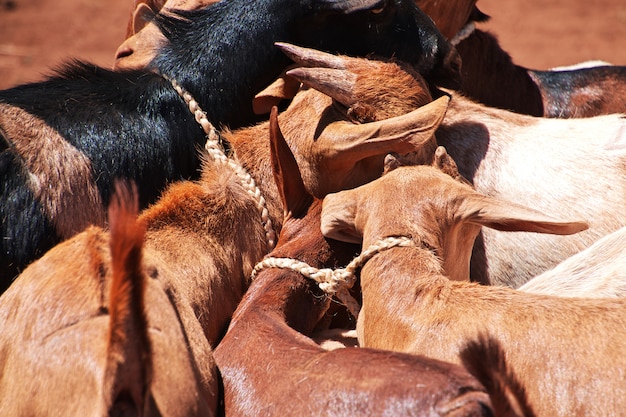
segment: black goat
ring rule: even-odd
[[[111,71],[83,63],[71,63],[45,81],[20,86],[0,92],[0,216],[2,220],[0,242],[0,293],[20,270],[56,243],[80,231],[89,224],[103,224],[114,178],[133,179],[138,185],[142,208],[152,202],[167,183],[184,178],[197,178],[200,163],[196,151],[205,141],[204,134],[182,100],[168,82],[155,72],[174,78],[197,99],[213,124],[237,127],[254,122],[251,105],[253,96],[277,77],[289,61],[272,45],[277,41],[286,41],[323,50],[351,55],[375,54],[396,57],[412,64],[424,75],[434,81],[454,80],[459,73],[458,56],[429,19],[411,0],[257,0],[229,0],[192,12],[182,12],[176,17],[160,16],[155,20],[169,40],[152,62],[153,71]]]

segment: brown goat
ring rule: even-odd
[[[233,416],[286,415],[382,415],[483,416],[492,415],[489,398],[482,386],[461,367],[423,357],[370,349],[350,348],[326,351],[308,337],[329,308],[332,297],[323,292],[315,282],[291,270],[271,268],[259,272],[235,313],[227,333],[216,349],[215,356],[224,385],[225,414]],[[276,125],[272,125],[272,144],[276,181],[281,191],[286,216],[277,246],[269,256],[297,259],[317,268],[337,268],[348,263],[359,247],[323,238],[320,231],[321,202],[306,191],[293,156]]]
[[[138,221],[147,228],[141,270],[149,279],[147,299],[161,310],[147,312],[148,321],[160,319],[166,310],[171,313],[181,334],[177,348],[188,363],[187,382],[172,388],[185,389],[184,396],[193,396],[214,411],[217,403],[217,383],[211,350],[221,338],[233,312],[247,287],[252,267],[269,251],[257,200],[229,166],[212,161],[207,157],[201,179],[196,182],[186,181],[173,184],[156,204],[140,214]],[[67,341],[74,347],[57,350],[41,341],[55,332],[62,341],[66,326],[76,330],[76,338],[87,338],[80,330],[89,325],[93,316],[108,324],[105,292],[112,279],[111,253],[108,248],[109,234],[101,228],[93,227],[51,250],[28,267],[0,299],[0,316],[4,319],[0,337],[0,410],[31,410],[33,415],[67,415],[77,403],[69,400],[47,404],[46,410],[28,408],[32,402],[30,391],[16,381],[27,385],[36,381],[36,390],[64,390],[63,395],[84,395],[88,399],[90,386],[80,383],[83,374],[72,367],[85,363],[104,363],[104,336],[88,337],[96,352],[78,341]],[[395,63],[373,62],[330,56],[334,64],[343,63],[343,69],[333,69],[354,82],[342,90],[340,105],[316,90],[306,88],[280,117],[300,158],[316,161],[304,165],[314,193],[358,184],[381,174],[383,155],[389,147],[404,153],[431,141],[430,137],[442,119],[447,105],[446,99],[388,120],[388,111],[401,111],[393,104],[383,112],[369,114],[371,123],[356,124],[350,121],[349,108],[369,105],[371,88],[362,89],[362,82],[373,82],[358,74],[400,67]],[[271,172],[268,143],[259,139],[268,135],[269,123],[224,135],[229,140],[238,162],[247,168],[265,198],[273,225],[279,225],[282,218],[282,206]],[[285,45],[293,56],[314,56],[316,65],[323,65],[327,55]],[[54,367],[38,372],[39,363],[53,364],[60,361],[68,365],[58,375]],[[319,67],[299,71],[312,84],[315,71],[326,72]],[[410,94],[411,88],[390,90],[390,96]],[[170,358],[154,351],[152,360],[168,363]],[[177,394],[160,398],[176,406]],[[158,409],[169,416],[169,406],[158,403]],[[55,380],[66,377],[72,389]],[[103,332],[106,327],[100,326],[93,333]],[[102,394],[94,387],[91,394]],[[413,87],[422,88],[414,79]],[[92,372],[103,371],[97,365]]]
[[[507,371],[517,379],[525,391],[528,406],[536,416],[568,416],[619,415],[626,405],[625,358],[622,354],[626,341],[622,329],[626,328],[626,300],[566,298],[537,295],[497,286],[487,286],[453,280],[466,278],[472,243],[482,225],[506,231],[520,230],[553,233],[571,233],[584,229],[585,224],[577,222],[561,223],[535,210],[487,197],[429,167],[402,167],[392,171],[380,179],[356,189],[329,195],[324,201],[321,228],[326,236],[352,242],[362,240],[365,247],[385,236],[408,236],[412,242],[406,247],[389,249],[380,253],[365,264],[361,274],[363,305],[357,326],[360,344],[364,346],[422,354],[442,360],[460,362],[460,354],[466,344],[475,341],[480,349],[492,350],[494,345],[503,351]]]

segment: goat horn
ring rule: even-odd
[[[316,67],[340,69],[345,69],[345,64],[344,59],[338,56],[313,49],[300,47],[292,44],[282,42],[278,42],[274,44],[292,60],[301,66],[310,67]]]
[[[287,71],[287,75],[308,86],[338,101],[344,105],[349,106],[356,102],[355,89],[357,76],[349,71],[338,69],[312,68],[298,68]]]
[[[432,102],[404,115],[380,121],[362,124],[355,124],[348,122],[339,122],[329,125],[323,133],[337,151],[352,150],[351,155],[357,155],[363,158],[384,154],[391,152],[406,153],[414,151],[431,140],[437,128],[443,120],[450,100],[449,96],[444,96]]]

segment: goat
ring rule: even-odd
[[[533,277],[553,267],[563,260],[587,247],[600,238],[626,225],[626,218],[620,212],[626,201],[626,182],[621,180],[625,163],[626,121],[621,115],[607,115],[581,119],[555,119],[537,118],[488,107],[476,103],[455,92],[450,92],[452,98],[444,121],[436,133],[437,143],[445,147],[457,164],[462,175],[473,183],[476,190],[484,194],[530,206],[565,217],[579,217],[589,221],[590,229],[580,234],[565,237],[523,233],[507,234],[486,227],[477,240],[472,261],[472,277],[482,282],[518,287]],[[576,169],[584,159],[585,169]]]
[[[626,293],[626,277],[624,277],[624,239],[626,232],[626,227],[622,227],[616,231],[607,235],[580,252],[566,259],[553,268],[531,279],[519,287],[520,290],[533,293],[557,295],[563,297],[591,297],[595,298],[616,297],[624,297]]]
[[[387,236],[406,237],[406,246],[382,250],[362,267],[360,278],[363,301],[356,332],[361,346],[421,354],[438,359],[460,363],[459,354],[467,344],[490,340],[501,348],[507,368],[523,387],[529,409],[537,416],[619,415],[626,405],[625,358],[622,354],[626,341],[621,330],[626,326],[626,300],[570,298],[532,294],[501,286],[488,286],[467,282],[468,262],[474,240],[482,226],[510,232],[520,230],[548,233],[574,233],[587,227],[584,222],[560,222],[539,211],[477,193],[470,187],[431,167],[415,166],[396,168],[379,179],[355,189],[328,195],[324,200],[321,225],[324,236],[348,242],[363,242],[364,248]]]
[[[295,5],[287,0],[260,1],[234,0],[173,16],[157,15],[155,20],[169,41],[158,50],[149,70],[111,71],[84,63],[69,64],[55,76],[43,81],[0,91],[0,216],[3,220],[0,231],[0,270],[3,287],[27,265],[56,243],[73,235],[91,224],[104,225],[104,208],[108,205],[112,180],[119,177],[135,181],[138,185],[141,208],[155,201],[167,184],[175,180],[199,178],[201,165],[196,150],[207,140],[184,101],[166,79],[151,70],[175,80],[196,99],[211,123],[235,128],[252,124],[256,119],[252,113],[252,98],[275,78],[290,61],[273,44],[275,40],[296,41],[305,46],[318,46],[353,55],[375,53],[381,56],[398,56],[426,74],[446,76],[458,72],[457,55],[426,16],[409,0],[396,0],[384,3],[379,0],[308,0]]]
[[[217,408],[217,374],[208,344],[192,334],[186,334],[179,321],[180,311],[171,303],[170,295],[159,280],[150,279],[141,268],[145,224],[136,221],[138,204],[124,187],[119,187],[109,207],[110,235],[95,226],[52,249],[46,256],[46,262],[36,263],[0,297],[0,317],[3,327],[0,337],[0,415],[71,416],[144,415],[149,416],[212,416]],[[54,274],[50,271],[75,271],[69,274]]]
[[[577,118],[626,112],[626,66],[606,65],[585,68],[555,69],[544,71],[526,68],[515,64],[508,53],[502,49],[494,34],[475,29],[455,45],[462,58],[463,68],[461,75],[461,91],[469,97],[486,105],[505,109],[519,113],[554,118]],[[490,18],[474,6],[465,23],[471,27],[477,22],[483,22]],[[458,32],[463,29],[457,14],[450,13],[444,18],[439,18],[442,23],[454,27],[448,30]],[[432,7],[424,10],[432,16],[432,8],[442,8],[437,4]],[[467,8],[476,1],[461,3]],[[417,4],[430,3],[426,0],[416,0]]]
[[[276,415],[451,415],[492,415],[489,397],[481,385],[461,367],[423,357],[369,349],[351,348],[326,351],[308,337],[328,310],[332,298],[314,282],[295,271],[275,268],[267,270],[260,269],[236,311],[226,334],[215,350],[215,358],[224,386],[225,414],[241,416]],[[294,258],[316,268],[336,268],[350,261],[358,247],[323,238],[320,231],[321,202],[307,192],[294,157],[277,127],[272,130],[273,170],[283,202],[285,218],[277,246],[269,256]]]
[[[216,389],[211,351],[221,339],[232,314],[246,289],[253,266],[268,252],[267,231],[261,221],[258,198],[233,170],[230,164],[222,164],[205,154],[205,166],[199,182],[183,181],[170,185],[159,200],[140,214],[138,220],[146,229],[141,270],[169,306],[175,313],[186,344],[177,348],[190,354],[203,393],[215,397]],[[383,72],[399,68],[398,64],[381,62],[376,65],[369,61],[331,56],[332,62],[323,62],[330,56],[284,44],[291,56],[318,67],[293,69],[293,76],[302,76],[309,85],[315,84],[315,72],[323,82],[328,81],[324,75],[333,70],[341,79],[356,82],[337,89],[341,94],[336,106],[333,100],[313,89],[303,89],[288,109],[281,114],[281,121],[301,159],[317,161],[317,174],[309,171],[315,163],[303,164],[304,177],[309,179],[314,192],[348,184],[358,184],[359,168],[368,176],[377,175],[370,170],[377,158],[382,172],[382,156],[388,147],[404,153],[427,142],[444,116],[447,99],[398,117],[357,124],[348,121],[351,107],[367,106],[373,89],[364,85],[372,81],[365,77],[377,68]],[[45,328],[49,321],[64,326],[69,322],[77,329],[82,327],[81,317],[90,317],[84,310],[85,300],[95,300],[98,315],[102,289],[110,283],[112,269],[106,244],[109,237],[103,229],[94,226],[54,248],[29,266],[0,298],[0,315],[3,319],[4,330],[0,336],[0,368],[5,370],[0,377],[0,392],[12,385],[21,372],[30,372],[29,358],[55,358],[56,353],[40,342],[41,332],[25,332],[19,338],[25,342],[17,345],[12,338],[26,326],[35,325]],[[223,134],[229,140],[237,162],[249,171],[265,199],[269,220],[278,227],[282,218],[282,208],[271,172],[269,144],[255,135],[269,132],[269,123]],[[390,84],[389,94],[415,96],[413,89],[422,87],[415,79],[398,77],[398,81],[408,90]],[[80,350],[63,351],[63,360],[71,364],[73,355],[81,355],[79,363],[91,356]],[[391,106],[378,113],[368,113],[373,120],[399,109],[388,99]],[[8,395],[0,397],[0,411],[4,400],[19,408],[23,403]],[[35,347],[22,357],[15,352],[30,343]],[[272,124],[279,124],[276,110],[270,118]],[[36,377],[45,386],[45,372]],[[342,67],[322,68],[325,64]],[[19,305],[20,315],[13,315]],[[29,396],[20,396],[25,401],[30,401]],[[47,290],[58,286],[58,291]]]

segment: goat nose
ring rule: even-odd
[[[116,62],[117,60],[131,56],[134,52],[132,48],[128,47],[126,47],[122,45],[116,52],[115,57]]]

